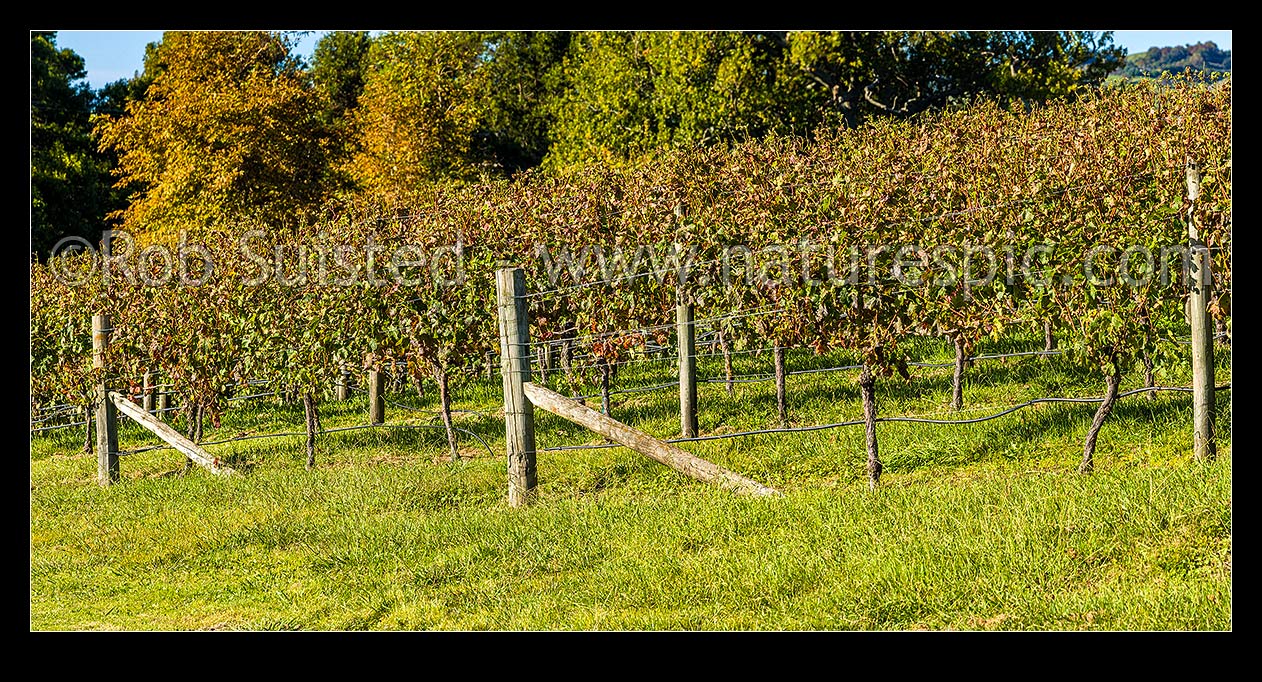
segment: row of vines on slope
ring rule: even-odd
[[[1024,322],[1054,322],[1075,360],[1098,369],[1111,396],[1119,376],[1139,362],[1170,363],[1183,319],[1184,286],[1160,278],[1163,262],[1128,259],[1137,286],[1104,285],[1083,266],[1096,253],[1099,266],[1138,246],[1155,255],[1187,244],[1186,222],[1191,215],[1212,252],[1217,299],[1210,311],[1224,327],[1229,319],[1231,88],[1230,79],[1212,86],[1190,81],[1105,88],[1075,101],[1024,111],[984,103],[907,122],[879,121],[812,139],[772,138],[726,147],[684,148],[632,169],[586,168],[561,177],[529,173],[515,180],[435,189],[370,205],[330,205],[322,219],[296,230],[265,227],[189,235],[214,270],[193,287],[166,276],[181,266],[199,273],[200,260],[162,260],[143,242],[115,258],[108,279],[89,255],[65,256],[32,266],[32,396],[34,405],[87,404],[100,374],[92,370],[87,319],[106,312],[116,324],[105,379],[123,389],[155,370],[183,392],[186,415],[215,419],[224,406],[225,386],[247,378],[264,378],[306,404],[311,439],[318,428],[316,406],[349,366],[361,371],[404,359],[414,381],[426,376],[437,382],[452,452],[450,390],[496,350],[493,272],[501,264],[523,265],[527,269],[532,340],[561,346],[564,371],[606,373],[668,340],[675,302],[685,299],[713,323],[727,353],[767,345],[848,351],[861,362],[860,392],[874,413],[874,384],[880,377],[909,376],[904,340],[911,335],[946,336],[963,359],[980,339]],[[1202,170],[1201,196],[1194,207],[1185,199],[1184,174],[1190,160]],[[882,467],[874,438],[869,444],[869,477],[875,486]],[[314,465],[314,440],[308,439],[308,466]],[[982,262],[972,254],[989,252],[998,260]],[[1092,467],[1089,444],[1081,467]]]

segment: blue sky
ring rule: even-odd
[[[108,83],[123,78],[128,78],[143,68],[144,49],[146,44],[161,39],[162,31],[59,31],[57,38],[57,45],[70,48],[84,58],[91,87],[98,89]],[[1211,40],[1223,49],[1231,49],[1231,30],[1134,30],[1114,32],[1114,42],[1132,53],[1145,51],[1150,47],[1189,44]],[[322,31],[310,33],[298,43],[298,52],[309,57]]]
[[[143,59],[146,44],[161,40],[163,31],[57,31],[57,46],[71,48],[84,59],[88,74],[88,81],[93,89],[98,89],[108,83],[124,78],[129,78],[143,69]],[[297,51],[307,57],[311,55],[322,31],[314,31],[301,38],[297,46]]]

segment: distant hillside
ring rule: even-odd
[[[1208,41],[1191,45],[1167,47],[1151,47],[1147,51],[1128,55],[1126,65],[1113,74],[1123,76],[1134,77],[1159,74],[1164,71],[1180,72],[1187,68],[1208,72],[1231,72],[1231,50],[1220,50],[1214,42]]]

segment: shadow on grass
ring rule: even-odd
[[[1032,385],[1035,396],[1057,397],[1069,388],[1098,383],[1103,393],[1103,380],[1092,370],[1059,360],[1028,357],[1008,361],[996,360],[979,362],[966,373],[965,398],[967,407],[969,390],[1014,383]],[[774,381],[737,384],[736,398],[728,398],[721,383],[703,384],[699,401],[702,423],[717,428],[730,424],[753,428],[778,426]],[[798,423],[794,414],[809,406],[811,412],[818,412],[820,405],[848,404],[857,416],[860,402],[855,370],[788,376],[786,383],[790,422]],[[612,417],[632,426],[669,423],[678,419],[678,400],[673,386],[648,392],[611,395]],[[879,403],[883,415],[894,416],[901,412],[899,405],[936,396],[945,400],[950,393],[952,381],[949,371],[914,376],[910,382],[897,377],[880,379],[877,385]],[[598,399],[586,401],[596,408]]]
[[[1096,403],[1077,404],[1042,404],[1022,410],[1020,418],[1015,414],[984,423],[984,433],[979,437],[965,440],[966,446],[957,450],[954,464],[968,464],[999,456],[1010,459],[1028,454],[1032,445],[1050,441],[1073,442],[1080,454],[1081,442],[1098,408]],[[1155,401],[1148,401],[1137,395],[1119,400],[1102,428],[1102,437],[1107,437],[1108,431],[1124,428],[1133,423],[1151,424],[1167,420],[1171,421],[1187,417],[1190,406],[1190,399],[1180,394]],[[941,464],[929,460],[916,465]]]
[[[403,423],[395,421],[380,426],[318,434],[315,441],[317,467],[332,452],[375,449],[416,453],[416,457],[427,461],[448,456],[447,432],[441,423]],[[224,463],[245,473],[269,459],[279,457],[297,464],[306,463],[306,437],[301,424],[283,425],[287,435],[211,445]],[[475,420],[463,420],[456,425],[457,443],[463,458],[485,458],[498,456],[496,445],[504,439],[503,421],[480,418]]]
[[[992,422],[969,426],[901,424],[894,441],[907,444],[909,451],[891,459],[901,468],[932,464],[973,462],[1000,453],[1018,457],[1039,440],[1080,438],[1095,411],[1095,404],[1041,405]],[[420,412],[387,404],[387,420],[400,427],[405,419],[411,428],[384,428],[321,434],[317,440],[317,465],[328,460],[346,461],[337,451],[382,449],[381,459],[404,461],[435,459],[447,453],[446,435],[436,411],[437,391],[430,384],[422,397],[411,388],[387,394],[388,401],[416,406]],[[1104,387],[1099,373],[1061,358],[1029,357],[979,361],[966,371],[965,408],[971,392],[1020,386],[1012,404],[1033,396],[1071,395],[1085,387]],[[840,371],[788,376],[790,420],[798,425],[857,418],[860,407],[855,371]],[[728,398],[721,383],[703,384],[700,404],[703,433],[778,427],[773,381],[738,384],[736,398]],[[454,392],[454,408],[479,411],[456,415],[457,436],[462,453],[476,458],[502,456],[504,425],[499,414],[500,384],[483,378],[461,382]],[[239,433],[302,432],[303,405],[264,398],[233,403],[219,429],[208,428],[204,440],[218,440]],[[678,412],[677,392],[671,386],[648,392],[613,395],[613,418],[666,438],[677,436]],[[948,400],[951,386],[950,368],[924,370],[910,381],[895,377],[878,380],[880,414],[893,417],[908,411],[908,403],[930,399]],[[225,463],[245,473],[269,460],[301,465],[305,459],[304,435],[209,446]],[[1104,430],[1132,420],[1148,421],[1179,418],[1187,398],[1147,400],[1137,395],[1120,401]],[[565,420],[537,410],[540,447],[600,442],[599,436]],[[367,422],[367,396],[360,393],[345,401],[320,402],[321,417],[327,429]],[[672,369],[655,364],[650,368],[623,369],[621,386],[651,385],[673,379]],[[846,364],[842,353],[818,355],[800,351],[789,358],[790,371]],[[935,362],[949,357],[950,348],[938,338],[918,340],[915,354]],[[1031,338],[979,345],[977,353],[1031,350]],[[70,429],[45,438],[67,449],[82,448],[82,429]],[[969,437],[938,435],[925,429],[973,430]],[[554,372],[550,385],[566,394],[569,387],[562,374]],[[757,357],[771,370],[770,353]],[[721,356],[705,359],[721,369]],[[601,490],[607,483],[592,482],[591,490]],[[32,457],[47,456],[47,449],[39,448]],[[1229,408],[1222,427],[1230,431]],[[1230,364],[1228,351],[1216,359]],[[182,431],[182,419],[177,417],[172,425]],[[586,402],[598,409],[599,397]],[[472,434],[489,444],[490,453]],[[586,385],[584,394],[598,389]]]

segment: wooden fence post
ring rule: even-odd
[[[169,385],[168,377],[164,374],[158,374],[159,380],[157,394],[157,406],[156,415],[159,420],[165,421],[170,407],[171,402],[170,397],[173,386]]]
[[[681,288],[678,296],[676,312],[676,324],[679,367],[679,392],[681,435],[685,438],[695,437],[698,431],[695,339],[694,308],[685,291]]]
[[[343,366],[340,371],[339,380],[335,387],[335,396],[338,401],[345,401],[349,399],[350,395],[350,381],[351,373]]]
[[[368,373],[369,408],[369,418],[370,424],[382,424],[385,420],[385,404],[384,397],[385,381],[384,372],[379,369],[370,369]]]
[[[500,361],[503,385],[507,459],[508,501],[510,507],[520,507],[532,501],[537,480],[533,406],[525,394],[524,385],[531,381],[530,362],[529,329],[525,297],[525,273],[522,268],[498,268],[496,277],[498,320],[501,346]]]
[[[1199,196],[1201,176],[1197,164],[1189,160],[1186,172],[1187,193],[1190,204],[1187,223],[1192,269],[1189,313],[1192,336],[1194,457],[1207,460],[1215,458],[1216,451],[1213,427],[1215,404],[1215,368],[1213,338],[1214,327],[1208,308],[1212,293],[1212,277],[1210,269],[1210,254],[1196,227],[1195,214],[1196,203]]]
[[[142,400],[142,407],[146,413],[153,414],[155,409],[155,390],[156,376],[154,372],[150,371],[146,371],[143,377]]]
[[[230,467],[222,466],[218,460],[192,441],[182,436],[178,432],[137,407],[123,396],[116,392],[108,394],[110,402],[125,414],[185,455],[188,460],[205,468],[216,475],[236,473]]]
[[[109,397],[106,379],[103,373],[96,387],[96,446],[98,458],[98,483],[102,486],[109,486],[119,479],[118,445],[116,407]],[[92,319],[93,367],[97,369],[104,369],[104,358],[109,342],[111,328],[111,321],[108,315],[94,315]]]
[[[692,478],[717,485],[742,494],[762,495],[779,495],[778,491],[693,455],[669,443],[659,440],[604,415],[575,401],[533,383],[525,383],[524,389],[531,403],[626,446]]]

